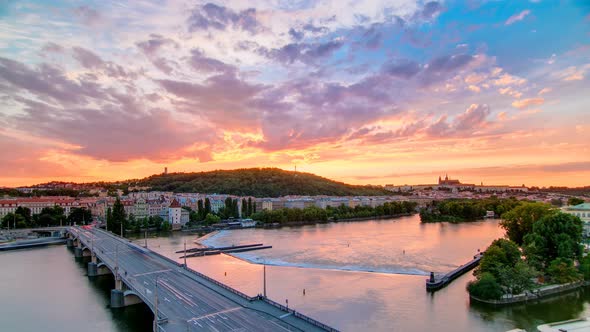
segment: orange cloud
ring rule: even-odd
[[[518,100],[513,102],[512,105],[513,106],[519,109],[524,109],[532,105],[540,105],[544,104],[544,98],[528,98],[526,99]]]

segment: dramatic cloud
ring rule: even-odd
[[[33,132],[48,137],[65,141],[81,147],[74,152],[85,155],[117,162],[143,158],[163,161],[182,156],[182,150],[197,142],[213,142],[213,133],[208,129],[199,129],[185,124],[172,118],[169,112],[156,109],[144,111],[138,109],[131,111],[126,108],[113,106],[100,109],[84,109],[72,108],[63,110],[50,108],[46,105],[29,103],[24,116],[20,116],[17,123]]]
[[[421,70],[421,66],[417,63],[413,61],[409,60],[403,60],[399,61],[389,62],[384,64],[380,71],[384,73],[390,75],[403,78],[408,79],[416,75]]]
[[[78,83],[68,79],[61,70],[46,64],[42,64],[33,70],[19,62],[0,57],[0,81],[18,90],[25,91],[37,96],[42,99],[61,104],[84,104],[87,98],[99,98],[105,96],[103,92],[92,82],[83,81]]]
[[[196,7],[192,12],[188,20],[189,31],[208,30],[208,29],[225,30],[230,27],[247,31],[253,34],[257,33],[262,28],[256,17],[256,9],[251,8],[238,12],[236,12],[226,7],[216,5],[212,3],[208,3],[204,5]]]
[[[526,16],[530,14],[530,10],[524,10],[519,13],[511,16],[505,21],[505,25],[510,25],[516,22],[523,20]]]
[[[178,47],[178,44],[170,38],[166,38],[161,35],[155,34],[150,34],[150,39],[140,42],[136,42],[136,46],[140,49],[147,55],[151,56],[157,53],[158,50],[167,45],[171,45],[177,47]]]
[[[436,137],[447,137],[459,135],[469,135],[485,127],[488,123],[485,118],[490,114],[489,106],[484,104],[473,104],[468,107],[464,113],[457,115],[451,123],[447,122],[448,118],[446,115],[442,116],[425,130],[429,136]]]
[[[433,1],[426,3],[420,14],[421,14],[422,18],[427,19],[431,19],[439,14],[443,9],[442,5],[438,2],[436,1]]]
[[[99,56],[92,52],[86,49],[79,47],[72,48],[73,56],[81,65],[87,69],[94,70],[99,70],[103,71],[106,75],[117,78],[133,78],[136,74],[127,71],[121,66],[109,61],[102,60]]]
[[[17,157],[11,152],[2,161],[20,172],[9,173],[16,177],[29,171],[51,176],[24,163],[36,163],[61,175],[76,169],[76,177],[91,173],[96,177],[146,176],[164,165],[176,165],[186,170],[266,165],[281,166],[296,163],[324,175],[337,177],[340,167],[360,170],[385,169],[395,160],[402,173],[437,159],[437,165],[423,168],[441,168],[460,163],[475,167],[482,154],[487,156],[486,163],[499,164],[504,160],[520,164],[548,165],[554,156],[571,163],[582,162],[590,139],[584,105],[588,104],[589,47],[583,43],[589,21],[574,12],[579,8],[564,1],[547,12],[525,3],[486,2],[485,6],[437,1],[277,1],[169,2],[165,7],[149,1],[63,3],[58,11],[53,3],[34,0],[27,7],[10,1],[2,24],[0,82],[0,147],[25,149],[31,157],[9,162]],[[545,29],[563,37],[554,44],[540,29],[535,38],[531,37],[543,21]],[[513,36],[509,44],[496,42],[507,35]]]
[[[188,61],[189,65],[196,71],[200,72],[209,73],[232,72],[236,70],[236,68],[232,66],[226,64],[218,60],[204,56],[203,51],[196,49],[191,50],[191,55]]]
[[[343,46],[343,43],[339,41],[328,41],[330,42],[316,43],[294,43],[286,45],[278,49],[273,49],[269,50],[265,49],[259,49],[259,53],[263,54],[268,58],[287,64],[291,64],[297,61],[307,64],[313,64],[318,60],[329,56]]]

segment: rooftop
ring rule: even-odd
[[[577,205],[568,207],[569,210],[590,210],[590,203],[584,203]]]

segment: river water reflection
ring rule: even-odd
[[[485,249],[493,239],[502,237],[504,233],[496,220],[459,224],[440,223],[421,224],[417,215],[398,219],[316,225],[275,229],[257,229],[224,231],[200,240],[206,244],[217,246],[257,243],[272,245],[272,249],[236,254],[240,259],[223,255],[187,259],[189,266],[250,295],[263,293],[263,262],[267,263],[267,295],[274,300],[285,304],[288,298],[289,306],[343,331],[504,331],[518,327],[533,331],[542,323],[590,315],[590,291],[583,290],[540,303],[499,308],[471,305],[465,287],[472,278],[471,272],[457,279],[449,286],[433,294],[425,292],[425,276],[429,271],[446,272],[467,261],[480,249]],[[162,253],[181,261],[174,251],[182,250],[185,239],[189,248],[193,246],[194,236],[177,234],[173,237],[150,239],[149,243]]]
[[[464,275],[445,288],[433,294],[425,292],[425,274],[430,271],[444,272],[469,260],[478,249],[483,249],[494,239],[502,236],[503,232],[494,220],[463,224],[420,224],[418,215],[399,219],[317,225],[267,230],[261,229],[240,230],[220,232],[202,241],[217,246],[258,242],[273,245],[272,249],[242,253],[239,258],[223,255],[187,259],[189,266],[250,295],[263,293],[263,265],[254,263],[265,261],[267,265],[267,295],[279,303],[289,302],[289,306],[343,331],[504,331],[518,327],[533,331],[538,324],[590,315],[590,290],[586,289],[539,303],[497,308],[471,304],[464,286],[472,279],[471,273]],[[150,331],[153,316],[147,307],[142,305],[114,310],[108,309],[109,293],[114,284],[111,278],[87,279],[85,262],[77,261],[64,245],[37,249],[0,253],[0,319],[2,331]],[[148,247],[182,262],[174,252],[183,248],[185,240],[190,248],[197,236],[174,232],[170,237],[148,238]]]

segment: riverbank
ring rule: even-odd
[[[481,299],[470,294],[470,300],[480,303],[496,306],[501,306],[536,301],[570,292],[585,287],[590,286],[590,281],[579,281],[576,282],[558,285],[552,285],[544,286],[540,288],[520,294],[514,295],[504,295],[500,300],[487,300]]]
[[[255,228],[278,228],[285,227],[302,226],[333,223],[348,222],[366,221],[375,220],[384,220],[395,219],[408,216],[411,216],[417,213],[404,213],[402,214],[390,215],[382,216],[378,216],[360,217],[352,218],[327,220],[325,221],[321,220],[311,221],[289,222],[283,223],[272,223],[258,224]]]

